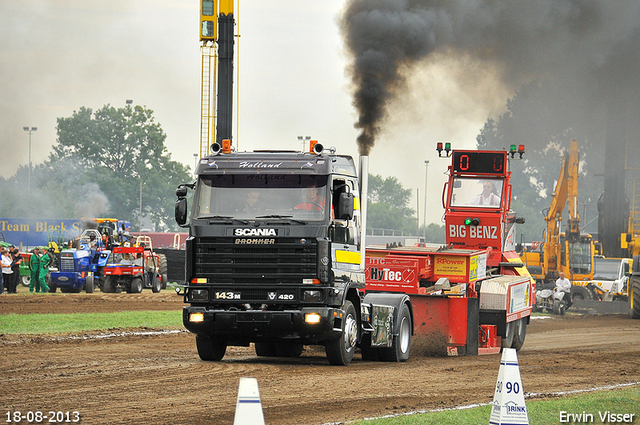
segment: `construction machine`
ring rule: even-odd
[[[586,282],[593,280],[594,272],[594,245],[592,235],[581,231],[580,218],[577,210],[579,163],[579,155],[577,141],[571,138],[569,151],[565,153],[556,186],[552,198],[550,206],[545,215],[546,227],[543,237],[543,241],[532,243],[530,247],[521,254],[521,259],[527,266],[532,276],[543,286],[551,286],[562,271],[574,284],[572,291],[572,296],[589,299],[594,297]],[[568,205],[568,218],[564,233],[561,228],[564,207]]]

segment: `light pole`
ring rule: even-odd
[[[31,161],[31,136],[33,132],[37,131],[37,127],[31,127],[25,126],[24,125],[23,130],[29,133],[29,149],[28,170],[28,188],[29,194],[31,191],[31,168],[32,170]]]
[[[426,237],[427,215],[427,194],[428,172],[428,168],[429,162],[430,161],[426,160],[424,162],[426,167],[425,178],[425,192],[424,197],[425,195],[424,204],[424,227],[423,232],[424,232],[423,236],[425,239],[425,243],[426,241]]]
[[[298,140],[302,142],[302,152],[305,152],[306,146],[308,146],[308,142],[310,141],[311,137],[312,136],[297,136]]]

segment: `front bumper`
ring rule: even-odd
[[[86,279],[87,273],[70,272],[53,272],[50,274],[51,280],[51,284],[58,288],[70,288],[75,289],[82,288],[85,283]]]
[[[183,311],[183,324],[190,332],[201,335],[213,336],[225,338],[231,343],[235,342],[240,345],[252,342],[274,340],[299,340],[304,343],[315,343],[339,338],[341,333],[341,318],[343,314],[341,309],[326,307],[310,307],[293,310],[275,311],[244,311],[212,310],[199,306],[184,306]],[[316,323],[305,323],[305,316],[316,312],[321,319]],[[191,320],[194,314],[201,315],[202,321],[196,322]]]

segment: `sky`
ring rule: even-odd
[[[166,144],[172,159],[193,167],[195,154],[199,152],[201,54],[198,36],[199,8],[198,0],[64,0],[3,0],[0,4],[0,39],[4,40],[0,56],[0,177],[12,176],[20,166],[28,165],[29,137],[22,127],[38,127],[31,137],[32,164],[45,162],[56,139],[56,118],[69,117],[82,106],[97,110],[108,104],[123,108],[127,99],[151,109],[167,135]],[[349,60],[338,23],[347,1],[343,0],[323,0],[319,2],[275,0],[270,1],[240,0],[236,7],[236,23],[240,37],[235,47],[239,62],[237,114],[239,126],[234,132],[237,150],[303,148],[297,136],[309,136],[320,141],[325,147],[335,146],[338,153],[357,156],[357,112],[353,105],[351,81],[347,72]],[[427,183],[428,222],[442,222],[441,193],[449,160],[437,157],[436,141],[451,141],[456,148],[474,148],[476,135],[488,117],[498,118],[512,92],[502,83],[492,65],[442,57],[417,66],[406,81],[407,90],[389,103],[389,112],[370,154],[370,172],[384,177],[395,176],[413,195],[411,209],[419,208],[419,222],[424,223],[425,179]],[[471,70],[474,78],[460,78]]]

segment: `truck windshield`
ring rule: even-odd
[[[485,208],[500,208],[501,201],[503,180],[499,179],[477,178],[465,178],[457,177],[453,179],[453,187],[450,202],[450,207],[466,207],[471,206]]]
[[[200,176],[196,191],[193,217],[197,219],[202,218],[269,219],[279,218],[308,221],[321,221],[327,217],[326,211],[330,209],[327,199],[327,185],[328,177],[324,175],[274,174],[225,174],[223,175],[206,175]]]

